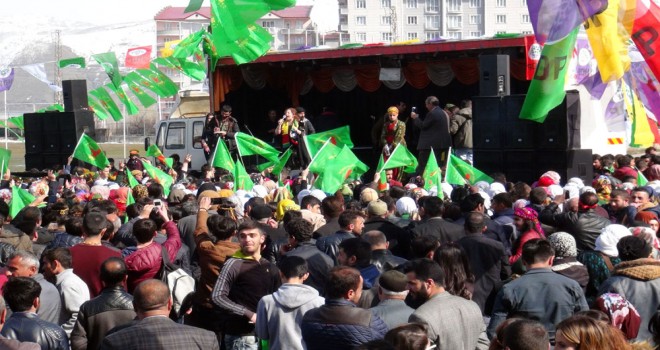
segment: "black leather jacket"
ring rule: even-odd
[[[58,325],[41,320],[37,314],[29,312],[15,312],[7,321],[2,329],[1,334],[7,338],[22,341],[34,342],[40,345],[42,349],[57,350],[69,350],[69,342],[66,334],[62,328]]]
[[[408,261],[403,258],[393,255],[389,250],[383,249],[373,250],[372,253],[371,264],[375,265],[378,270],[382,273],[389,270],[396,269],[400,265]]]
[[[105,335],[110,330],[115,327],[130,323],[135,317],[135,313],[133,310],[133,297],[125,291],[123,287],[119,286],[104,288],[98,296],[82,304],[78,314],[78,318],[71,335],[71,344],[73,349],[95,349],[99,348]]]
[[[556,213],[558,205],[556,203],[552,203],[539,213],[539,221],[544,224],[552,226],[559,230],[567,232],[575,238],[577,248],[579,252],[590,250],[594,250],[596,238],[600,235],[602,229],[612,223],[609,220],[595,213],[593,209],[577,212]]]

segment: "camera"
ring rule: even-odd
[[[417,110],[415,106],[414,105],[411,109],[412,112],[415,113],[416,113],[416,109]]]
[[[223,198],[211,198],[211,204],[214,205],[222,205],[224,203]]]
[[[154,200],[153,203],[154,207],[161,207],[162,205],[162,204],[161,200]]]

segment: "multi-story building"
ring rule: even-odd
[[[526,0],[339,0],[340,31],[348,33],[352,42],[362,43],[377,42],[391,42],[418,39],[422,41],[444,39],[467,39],[493,35],[501,32],[530,34],[532,30]]]
[[[272,11],[260,18],[258,23],[272,34],[274,39],[271,45],[273,49],[278,51],[293,50],[301,47],[312,46],[316,46],[318,41],[315,29],[310,18],[310,13],[313,6],[297,6],[277,11]]]

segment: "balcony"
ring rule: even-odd
[[[157,33],[155,33],[159,36],[180,36],[181,34],[180,30],[178,29],[167,29],[165,30],[157,30]]]
[[[447,13],[451,14],[454,13],[462,13],[462,8],[460,7],[447,7]]]
[[[348,15],[348,8],[344,7],[340,7],[339,11],[340,15]]]
[[[348,31],[348,24],[340,24],[339,29],[340,31],[344,31],[344,32]]]
[[[301,28],[301,29],[282,28],[280,30],[280,34],[289,35],[296,35],[305,34],[305,33],[307,30]]]

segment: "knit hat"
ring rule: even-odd
[[[565,232],[557,232],[552,234],[547,238],[553,247],[555,251],[555,255],[559,257],[577,257],[577,250],[575,238],[571,235]]]
[[[632,235],[630,232],[625,226],[617,224],[612,224],[605,227],[601,230],[601,234],[596,238],[595,245],[595,250],[605,254],[611,257],[619,257],[619,252],[617,248],[617,242],[624,237]]]
[[[250,212],[250,217],[256,220],[260,220],[272,217],[273,213],[272,208],[267,205],[258,205],[254,207],[253,207],[251,211]]]
[[[621,238],[617,244],[617,248],[619,253],[619,257],[623,261],[627,261],[639,259],[644,258],[648,258],[652,251],[652,246],[646,242],[643,238],[639,237],[631,236]]]
[[[361,192],[360,197],[360,201],[364,204],[366,204],[372,201],[374,201],[378,199],[378,194],[374,189],[370,188],[366,188]]]
[[[612,326],[621,330],[625,334],[627,339],[633,339],[637,337],[641,322],[640,314],[630,302],[620,295],[615,293],[605,293],[597,298],[596,303],[597,308],[608,315]]]
[[[381,200],[370,201],[367,207],[367,211],[369,215],[381,216],[386,214],[387,212],[387,204]]]
[[[383,273],[379,278],[379,285],[384,289],[393,292],[403,292],[407,290],[407,283],[408,281],[406,275],[401,272],[394,270],[390,270]]]

